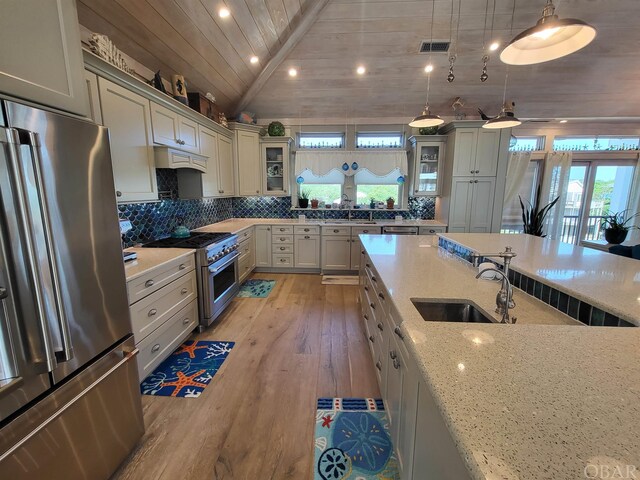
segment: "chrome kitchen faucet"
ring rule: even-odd
[[[504,252],[496,253],[475,253],[471,255],[474,266],[478,266],[478,261],[481,257],[494,258],[503,258],[503,271],[496,268],[488,268],[481,271],[476,276],[478,279],[484,272],[491,271],[496,272],[502,276],[502,286],[496,297],[496,313],[502,314],[502,323],[516,323],[516,317],[511,318],[509,314],[509,310],[515,308],[515,303],[513,299],[513,289],[508,277],[511,259],[518,255],[512,251],[512,247],[506,246]]]

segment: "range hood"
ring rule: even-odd
[[[182,169],[193,169],[206,174],[209,157],[169,147],[161,146],[154,146],[155,165],[159,168]]]

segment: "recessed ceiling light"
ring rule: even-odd
[[[567,123],[567,120],[562,120],[558,123]]]
[[[494,51],[498,49],[500,45],[498,42],[494,42],[490,44],[489,49],[490,51]]]
[[[253,64],[257,64],[259,62],[259,58],[256,56],[252,56],[250,59],[250,63]]]
[[[219,14],[220,18],[226,18],[230,16],[230,12],[228,8],[224,7],[222,7],[221,9],[220,7]]]
[[[366,68],[364,66],[360,66],[356,68],[358,69],[356,70],[359,75],[362,75],[366,73]]]
[[[289,76],[294,77],[296,77],[298,72],[297,71],[295,68],[290,68],[288,72]]]
[[[425,72],[428,73],[432,72],[434,68],[432,64],[428,64],[425,68]]]

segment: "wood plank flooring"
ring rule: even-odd
[[[358,310],[356,286],[321,285],[321,275],[289,274],[255,274],[253,278],[276,279],[276,285],[268,298],[236,298],[214,326],[203,333],[192,335],[192,339],[234,341],[236,345],[211,383],[198,399],[142,396],[146,431],[137,448],[114,475],[113,480],[165,479],[266,480],[296,479],[301,480],[312,478],[314,424],[316,399],[320,397],[379,397],[376,375]]]

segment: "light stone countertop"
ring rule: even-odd
[[[483,253],[494,253],[503,251],[505,246],[512,246],[514,252],[518,254],[511,262],[513,270],[527,275],[636,325],[640,326],[640,261],[592,249],[528,235],[480,234],[462,234],[448,233],[439,235],[476,252]]]
[[[132,251],[138,253],[138,258],[133,261],[125,263],[125,273],[127,282],[144,274],[152,269],[179,258],[186,257],[195,253],[195,249],[173,248],[137,248],[131,247],[124,251]]]
[[[330,220],[307,219],[303,222],[296,219],[266,218],[233,218],[227,220],[208,225],[195,229],[195,231],[208,232],[226,232],[237,233],[247,228],[257,225],[325,225],[333,227],[337,225],[372,227],[393,226],[446,227],[448,224],[435,220],[403,220],[401,223],[394,220],[374,220],[376,224],[368,223],[361,223],[356,220],[350,221],[340,221],[334,222]]]
[[[521,291],[515,292],[517,325],[425,322],[411,302],[411,298],[438,299],[468,299],[495,318],[495,295],[499,289],[499,282],[475,279],[476,268],[437,247],[437,238],[405,236],[362,235],[362,240],[400,318],[407,347],[435,400],[473,479],[565,480],[585,478],[584,469],[588,464],[633,465],[640,467],[640,329],[613,327],[585,327]]]

